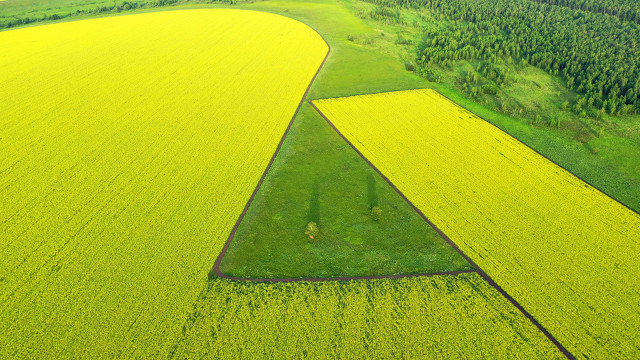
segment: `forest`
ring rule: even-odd
[[[414,8],[426,8],[439,17],[439,26],[423,28],[423,39],[418,47],[417,63],[419,72],[429,76],[433,65],[448,65],[457,60],[481,60],[485,62],[480,70],[499,86],[508,80],[508,73],[501,70],[500,63],[531,64],[555,76],[559,76],[580,96],[571,104],[566,104],[577,114],[583,114],[590,109],[597,109],[600,114],[622,115],[640,112],[640,25],[623,19],[627,17],[635,19],[631,11],[617,11],[614,16],[607,14],[614,9],[633,9],[635,4],[624,0],[604,2],[610,7],[590,7],[591,0],[569,1],[489,0],[480,2],[472,0],[369,0],[374,4],[389,8],[409,7]],[[468,79],[472,92],[492,92],[496,90],[493,86],[473,88],[473,79]],[[565,2],[576,5],[566,6],[551,5]]]
[[[596,13],[611,15],[624,20],[632,21],[638,23],[640,22],[640,2],[636,0],[532,0],[538,2],[567,7],[574,9],[578,9]]]

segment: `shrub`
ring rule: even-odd
[[[309,222],[307,225],[305,232],[306,235],[309,236],[310,239],[315,239],[319,233],[319,229],[316,223],[314,222]]]
[[[374,206],[371,210],[371,217],[374,221],[378,222],[381,220],[382,216],[382,210],[380,207],[376,206]]]

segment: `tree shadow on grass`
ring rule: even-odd
[[[319,225],[320,215],[320,200],[319,181],[316,177],[312,186],[311,196],[309,210],[307,218],[307,222],[313,222]]]

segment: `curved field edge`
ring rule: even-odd
[[[613,133],[583,144],[575,140],[570,132],[532,126],[525,120],[492,110],[466,95],[450,83],[446,84],[430,83],[422,79],[421,84],[412,87],[432,87],[539,151],[549,158],[590,182],[606,193],[640,212],[639,181],[633,170],[638,165],[634,155],[638,153],[636,144]],[[349,0],[338,3],[327,0],[314,0],[310,2],[284,2],[271,0],[267,2],[241,2],[228,5],[217,3],[213,4],[179,3],[161,1],[155,5],[168,5],[171,9],[213,7],[231,7],[273,12],[300,19],[306,23],[320,23],[313,19],[307,21],[302,14],[311,10],[318,10],[319,5],[334,5],[351,9],[351,18],[358,16],[358,6],[354,7],[353,1]],[[374,38],[377,34],[373,29],[383,29],[387,35],[397,32],[404,33],[404,28],[393,24],[377,24],[364,20],[371,26],[365,31],[355,29],[342,35],[353,34],[367,38]],[[57,7],[50,1],[43,5],[25,7],[20,16],[24,15],[35,10],[46,19]],[[112,2],[101,9],[109,13],[100,15],[94,13],[75,16],[53,21],[58,22],[98,16],[112,16],[111,10]],[[145,7],[126,10],[124,1],[116,14],[133,13],[144,11],[166,11],[167,7],[151,8]],[[381,89],[366,91],[349,91],[332,94],[324,94],[319,97],[331,97],[374,92]],[[611,118],[622,124],[630,124],[634,122],[635,117]],[[377,45],[369,46],[365,44],[361,50],[373,50]],[[76,14],[76,7],[83,7],[81,2],[73,4],[73,13]],[[343,24],[339,26],[332,24],[325,28],[334,31]],[[392,45],[392,49],[406,51],[403,46]],[[397,86],[385,90],[397,90],[407,87]],[[631,126],[624,131],[634,131]],[[401,66],[394,71],[403,71]],[[362,61],[368,63],[371,57]],[[339,76],[349,75],[348,71]],[[392,35],[386,39],[394,39]]]
[[[2,358],[46,357],[145,357],[161,353],[175,339],[192,305],[206,282],[206,273],[260,177],[328,49],[321,37],[306,25],[284,17],[259,12],[231,10],[188,10],[97,19],[0,32],[1,46],[14,50],[0,59],[0,95],[2,139],[0,143],[0,185],[4,241],[0,258],[0,293],[2,325]],[[247,47],[236,47],[239,38]]]
[[[361,359],[381,358],[560,359],[564,357],[551,342],[499,293],[476,273],[419,278],[321,282],[271,283],[212,281],[201,295],[193,309],[192,315],[185,325],[182,339],[176,343],[170,358],[197,358],[201,359],[292,358],[324,359],[328,358]]]
[[[503,132],[431,90],[408,91],[314,101],[315,105],[452,240],[513,298],[517,301],[574,355],[580,358],[635,358],[640,350],[636,329],[640,319],[635,311],[640,300],[633,271],[638,265],[634,256],[640,249],[640,216],[582,181]]]

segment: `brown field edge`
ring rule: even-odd
[[[510,302],[546,336],[568,359],[576,360],[576,357],[572,354],[520,304],[501,287],[480,267],[468,256],[445,234],[430,220],[426,217],[424,213],[413,204],[382,172],[357,149],[351,141],[347,139],[345,135],[340,132],[337,128],[315,105],[311,100],[309,102],[336,132],[384,179],[407,203],[411,205],[416,212],[434,229],[476,269],[475,271]],[[448,97],[447,100],[451,101]]]

